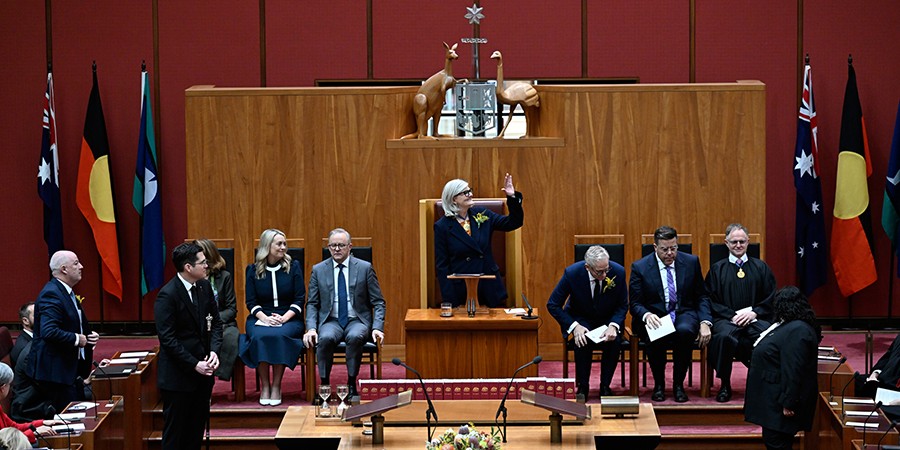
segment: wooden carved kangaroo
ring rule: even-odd
[[[452,73],[452,61],[459,58],[455,50],[458,44],[450,46],[445,41],[443,44],[446,50],[444,69],[434,74],[423,83],[413,100],[413,112],[417,125],[417,131],[401,137],[401,139],[415,138],[424,139],[434,139],[433,135],[438,136],[438,125],[442,109],[445,101],[446,91],[454,86],[457,82]],[[429,118],[433,118],[432,136],[428,136],[427,126]]]

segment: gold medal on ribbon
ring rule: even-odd
[[[739,267],[738,273],[737,271],[737,276],[739,279],[743,279],[745,276],[745,274],[741,267],[740,269]]]

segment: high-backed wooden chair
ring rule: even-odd
[[[700,372],[700,393],[701,397],[708,397],[710,390],[710,378],[707,377],[708,355],[708,346],[702,347],[695,345],[695,353],[699,352]],[[643,349],[646,345],[643,339],[632,339],[632,363],[637,365],[637,359],[640,351],[640,358],[643,364],[642,367],[643,381],[642,386],[646,387],[647,383],[647,360],[646,355]],[[692,235],[678,233],[678,251],[690,254],[693,254]],[[653,247],[654,241],[653,234],[643,234],[641,237],[641,256],[643,257],[655,252]],[[693,364],[688,366],[688,386],[693,386]],[[632,374],[632,381],[637,382],[637,373]]]
[[[375,379],[381,379],[382,375],[380,346],[374,342],[366,342],[362,351],[362,363],[369,365],[370,378]],[[351,255],[362,260],[372,263],[372,254],[371,237],[352,237],[353,246],[351,250]],[[312,379],[311,384],[313,388],[307,394],[307,401],[313,401],[316,383],[315,376],[317,363],[315,351],[315,348],[306,348],[307,358],[310,363],[309,371]],[[334,363],[346,363],[346,342],[341,341],[334,350]],[[328,239],[323,239],[322,256],[323,261],[331,257],[331,254],[327,247]]]
[[[606,235],[574,235],[574,262],[584,261],[585,252],[593,245],[601,245],[609,252],[610,260],[625,266],[625,236],[620,234],[610,234]],[[620,366],[621,386],[625,387],[626,383],[624,366],[626,361],[631,361],[626,358],[626,353],[630,351],[632,338],[628,319],[628,315],[626,315],[621,344],[620,355]],[[569,378],[569,368],[570,354],[575,348],[573,339],[563,338],[563,378]],[[637,382],[629,385],[630,395],[637,395]],[[592,361],[599,361],[602,354],[601,350],[594,350]],[[636,367],[630,367],[630,372],[635,373]]]
[[[420,308],[436,308],[440,306],[441,296],[435,273],[433,223],[445,215],[439,199],[421,199],[419,203],[419,252],[420,274]],[[504,279],[509,296],[507,300],[507,307],[521,306],[520,293],[523,289],[522,243],[521,228],[510,232],[495,232],[492,236],[492,251],[496,262]],[[499,214],[508,214],[505,198],[493,198],[491,199],[475,199],[475,206],[488,209]]]
[[[721,260],[727,258],[729,254],[729,250],[724,242],[725,234],[709,234],[709,267]],[[755,258],[762,259],[763,251],[760,233],[752,233],[748,235],[749,242],[747,250],[747,255]],[[705,366],[706,378],[711,384],[714,377],[714,368],[712,363]],[[749,354],[743,353],[739,351],[735,355],[735,359],[740,361],[746,365],[749,365]],[[752,342],[739,342],[739,348],[752,347]]]

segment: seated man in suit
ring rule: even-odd
[[[887,350],[872,367],[871,373],[867,375],[863,374],[856,375],[855,384],[855,395],[860,396],[874,398],[878,389],[900,390],[900,333],[893,341]],[[882,409],[891,420],[900,420],[900,405],[885,405]]]
[[[665,401],[665,370],[667,349],[673,347],[673,394],[676,402],[688,402],[683,384],[692,355],[694,341],[698,338],[700,346],[704,346],[709,342],[712,327],[709,301],[704,285],[699,260],[696,256],[677,251],[677,230],[663,225],[654,232],[654,252],[632,264],[629,291],[633,331],[647,341],[647,354],[654,380],[653,401]],[[675,332],[650,343],[645,328],[656,329],[661,325],[660,318],[667,315],[673,320]]]
[[[559,322],[564,338],[573,335],[575,344],[576,386],[579,399],[588,398],[590,373],[592,368],[592,351],[599,347],[602,351],[600,397],[613,395],[610,386],[618,360],[618,336],[623,324],[628,307],[627,290],[624,282],[625,271],[622,266],[609,260],[609,255],[603,247],[596,245],[588,249],[583,263],[575,263],[566,268],[558,284],[551,294],[547,304],[548,312]],[[608,326],[603,336],[605,340],[596,344],[586,336],[587,332],[603,325]]]
[[[19,356],[26,345],[32,341],[33,337],[32,325],[34,321],[34,302],[27,302],[19,308],[19,316],[22,326],[22,331],[17,338],[10,354],[11,362],[11,367],[15,367],[18,360]]]
[[[756,258],[749,257],[746,252],[749,244],[749,237],[745,227],[737,223],[726,226],[725,243],[729,250],[728,258],[720,260],[711,266],[705,281],[706,288],[709,295],[713,320],[713,332],[710,343],[710,358],[721,381],[721,388],[715,399],[719,402],[728,402],[732,397],[731,383],[732,361],[736,356],[748,366],[753,344],[762,332],[770,326],[769,322],[772,311],[772,300],[776,287],[776,282],[772,271],[766,263]]]
[[[346,344],[346,360],[348,375],[349,397],[358,396],[356,383],[361,363],[362,349],[370,335],[373,342],[380,344],[384,338],[385,301],[375,272],[370,263],[350,256],[352,245],[349,233],[345,229],[337,228],[329,233],[328,248],[332,256],[314,266],[310,278],[306,317],[306,332],[303,338],[306,347],[315,346],[321,384],[329,385],[335,347],[343,340]]]

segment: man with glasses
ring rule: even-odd
[[[573,336],[575,346],[576,392],[578,400],[587,399],[594,350],[599,348],[602,352],[600,386],[600,397],[613,395],[610,385],[617,365],[619,336],[628,308],[627,292],[624,267],[609,260],[608,251],[596,244],[586,251],[584,262],[575,263],[567,267],[547,303],[548,312],[559,322],[564,339]],[[607,326],[598,343],[588,337],[587,333],[602,326]]]
[[[211,394],[214,382],[213,374],[219,366],[218,353],[222,340],[222,324],[211,285],[205,277],[208,263],[201,247],[193,243],[182,243],[172,251],[172,261],[179,273],[159,290],[154,306],[154,315],[160,346],[158,359],[157,382],[163,401],[164,426],[161,449],[199,449],[202,443],[203,431],[208,422]]]
[[[710,357],[722,386],[716,397],[717,402],[727,402],[731,399],[732,391],[730,383],[733,359],[737,356],[740,361],[748,366],[753,343],[769,325],[768,321],[772,313],[772,297],[776,288],[776,283],[773,273],[766,263],[756,258],[751,258],[746,254],[749,243],[749,237],[746,228],[740,224],[735,223],[727,226],[725,234],[725,243],[729,250],[728,258],[720,260],[711,266],[706,278],[705,285],[710,297],[713,321],[713,332],[710,344]]]
[[[37,383],[40,397],[50,402],[58,413],[72,401],[84,399],[84,380],[91,370],[92,350],[99,340],[99,334],[93,332],[73,289],[81,281],[83,267],[76,254],[70,251],[61,250],[51,256],[49,267],[53,278],[42,288],[34,307],[33,341],[26,371],[28,377]]]
[[[647,355],[655,383],[651,399],[658,402],[665,400],[665,379],[666,353],[669,348],[673,348],[673,394],[675,402],[688,402],[683,383],[692,359],[693,344],[696,339],[701,347],[709,342],[712,326],[709,301],[704,285],[699,259],[695,256],[678,251],[676,229],[663,225],[654,232],[654,252],[632,264],[629,286],[630,305],[632,317],[632,327],[635,333],[647,342]],[[675,332],[654,341],[649,340],[646,328],[657,329],[666,315],[673,321]]]
[[[358,396],[356,383],[360,367],[363,347],[371,335],[371,342],[382,344],[384,337],[385,301],[375,272],[370,263],[351,256],[352,243],[349,233],[340,227],[329,232],[328,245],[331,257],[315,265],[310,276],[306,318],[306,332],[303,338],[306,347],[315,346],[321,384],[329,386],[335,348],[342,341],[346,343],[346,362],[348,375],[349,397]]]

